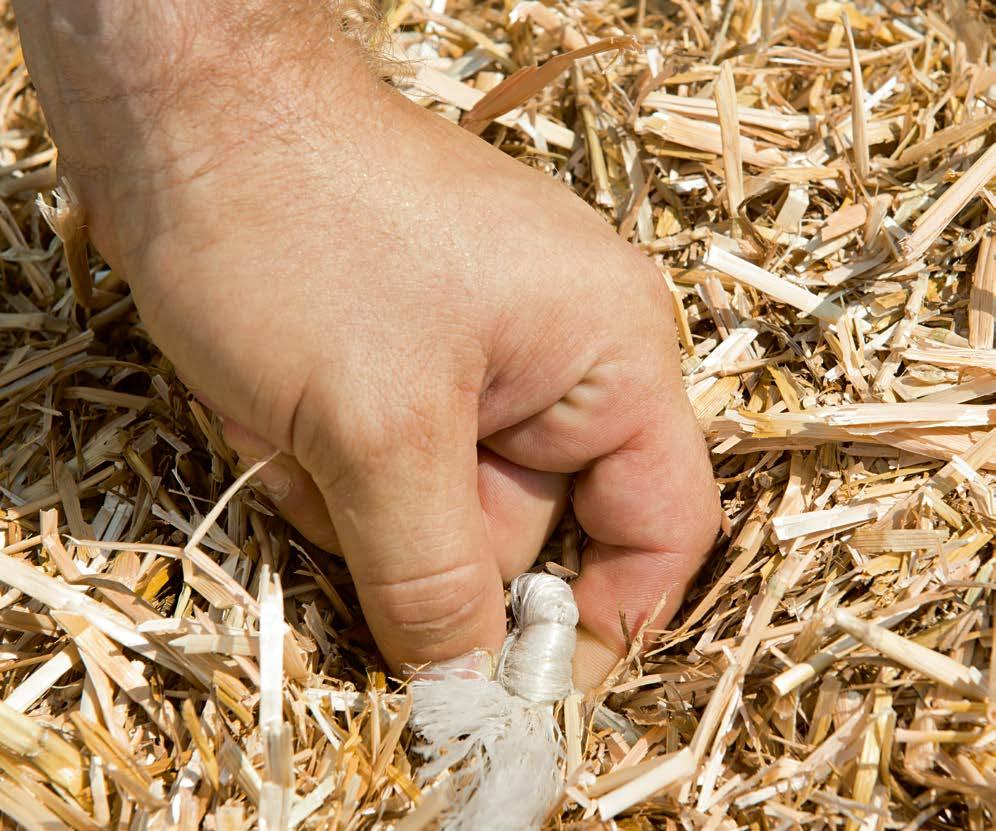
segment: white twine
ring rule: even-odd
[[[496,677],[510,693],[537,703],[551,703],[564,698],[572,692],[572,664],[576,643],[578,612],[570,587],[562,580],[552,575],[527,573],[515,578],[511,585],[512,609],[517,626],[506,640]]]
[[[517,626],[505,641],[495,681],[434,667],[428,678],[413,682],[412,725],[424,741],[419,750],[428,759],[419,776],[426,783],[448,769],[457,797],[441,819],[444,831],[531,831],[538,828],[563,789],[561,733],[553,717],[553,703],[570,693],[578,614],[569,585],[549,574],[523,574],[512,581],[512,607]]]

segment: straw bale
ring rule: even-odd
[[[686,387],[708,439],[728,521],[727,535],[666,630],[633,632],[633,649],[599,690],[563,702],[566,789],[549,828],[693,828],[984,829],[996,823],[994,592],[996,517],[996,51],[992,0],[784,0],[591,0],[579,3],[402,0],[384,11],[384,36],[403,94],[569,186],[658,264],[677,322]],[[71,187],[56,180],[54,150],[19,52],[12,15],[4,3],[0,33],[0,235],[4,240],[0,319],[0,816],[25,829],[429,829],[454,797],[446,778],[420,788],[407,720],[412,700],[378,660],[343,562],[315,549],[282,522],[224,445],[215,419],[181,387],[170,364],[151,344],[126,287],[91,250]],[[544,567],[567,578],[578,572],[579,530],[569,515],[541,555]]]

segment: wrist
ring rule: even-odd
[[[265,145],[281,146],[289,161],[299,164],[308,147],[299,141],[315,124],[349,133],[363,123],[362,103],[385,93],[370,73],[360,47],[334,31],[331,4],[300,0],[276,4],[253,0],[234,3],[200,0],[163,4],[126,0],[24,0],[15,4],[26,59],[59,152],[60,171],[71,179],[87,213],[92,239],[110,261],[127,259],[126,252],[157,232],[157,204],[172,189],[220,166],[227,156],[263,154]],[[135,216],[136,207],[149,215]]]

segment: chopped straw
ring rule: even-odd
[[[402,94],[570,187],[661,267],[661,291],[678,322],[681,365],[691,402],[706,435],[728,521],[726,535],[672,622],[659,631],[626,621],[633,648],[601,689],[563,702],[565,791],[546,822],[549,829],[987,829],[996,822],[994,733],[996,574],[996,59],[992,5],[979,0],[759,2],[748,0],[558,4],[404,0],[387,11],[383,31]],[[422,783],[408,721],[412,699],[379,661],[343,561],[318,550],[286,525],[222,441],[218,421],[182,389],[169,362],[153,348],[126,286],[86,245],[86,218],[55,170],[55,153],[19,51],[11,11],[4,4],[0,70],[0,234],[5,244],[0,304],[0,511],[0,816],[29,831],[121,829],[432,829],[454,798],[451,778]],[[581,568],[579,528],[569,515],[543,550],[540,566],[568,578]]]

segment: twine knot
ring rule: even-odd
[[[569,695],[572,690],[572,662],[575,649],[578,612],[571,589],[564,581],[552,575],[527,573],[517,577],[511,584],[512,606],[516,627],[506,640],[498,666],[497,678],[509,693],[536,703],[552,703]]]

